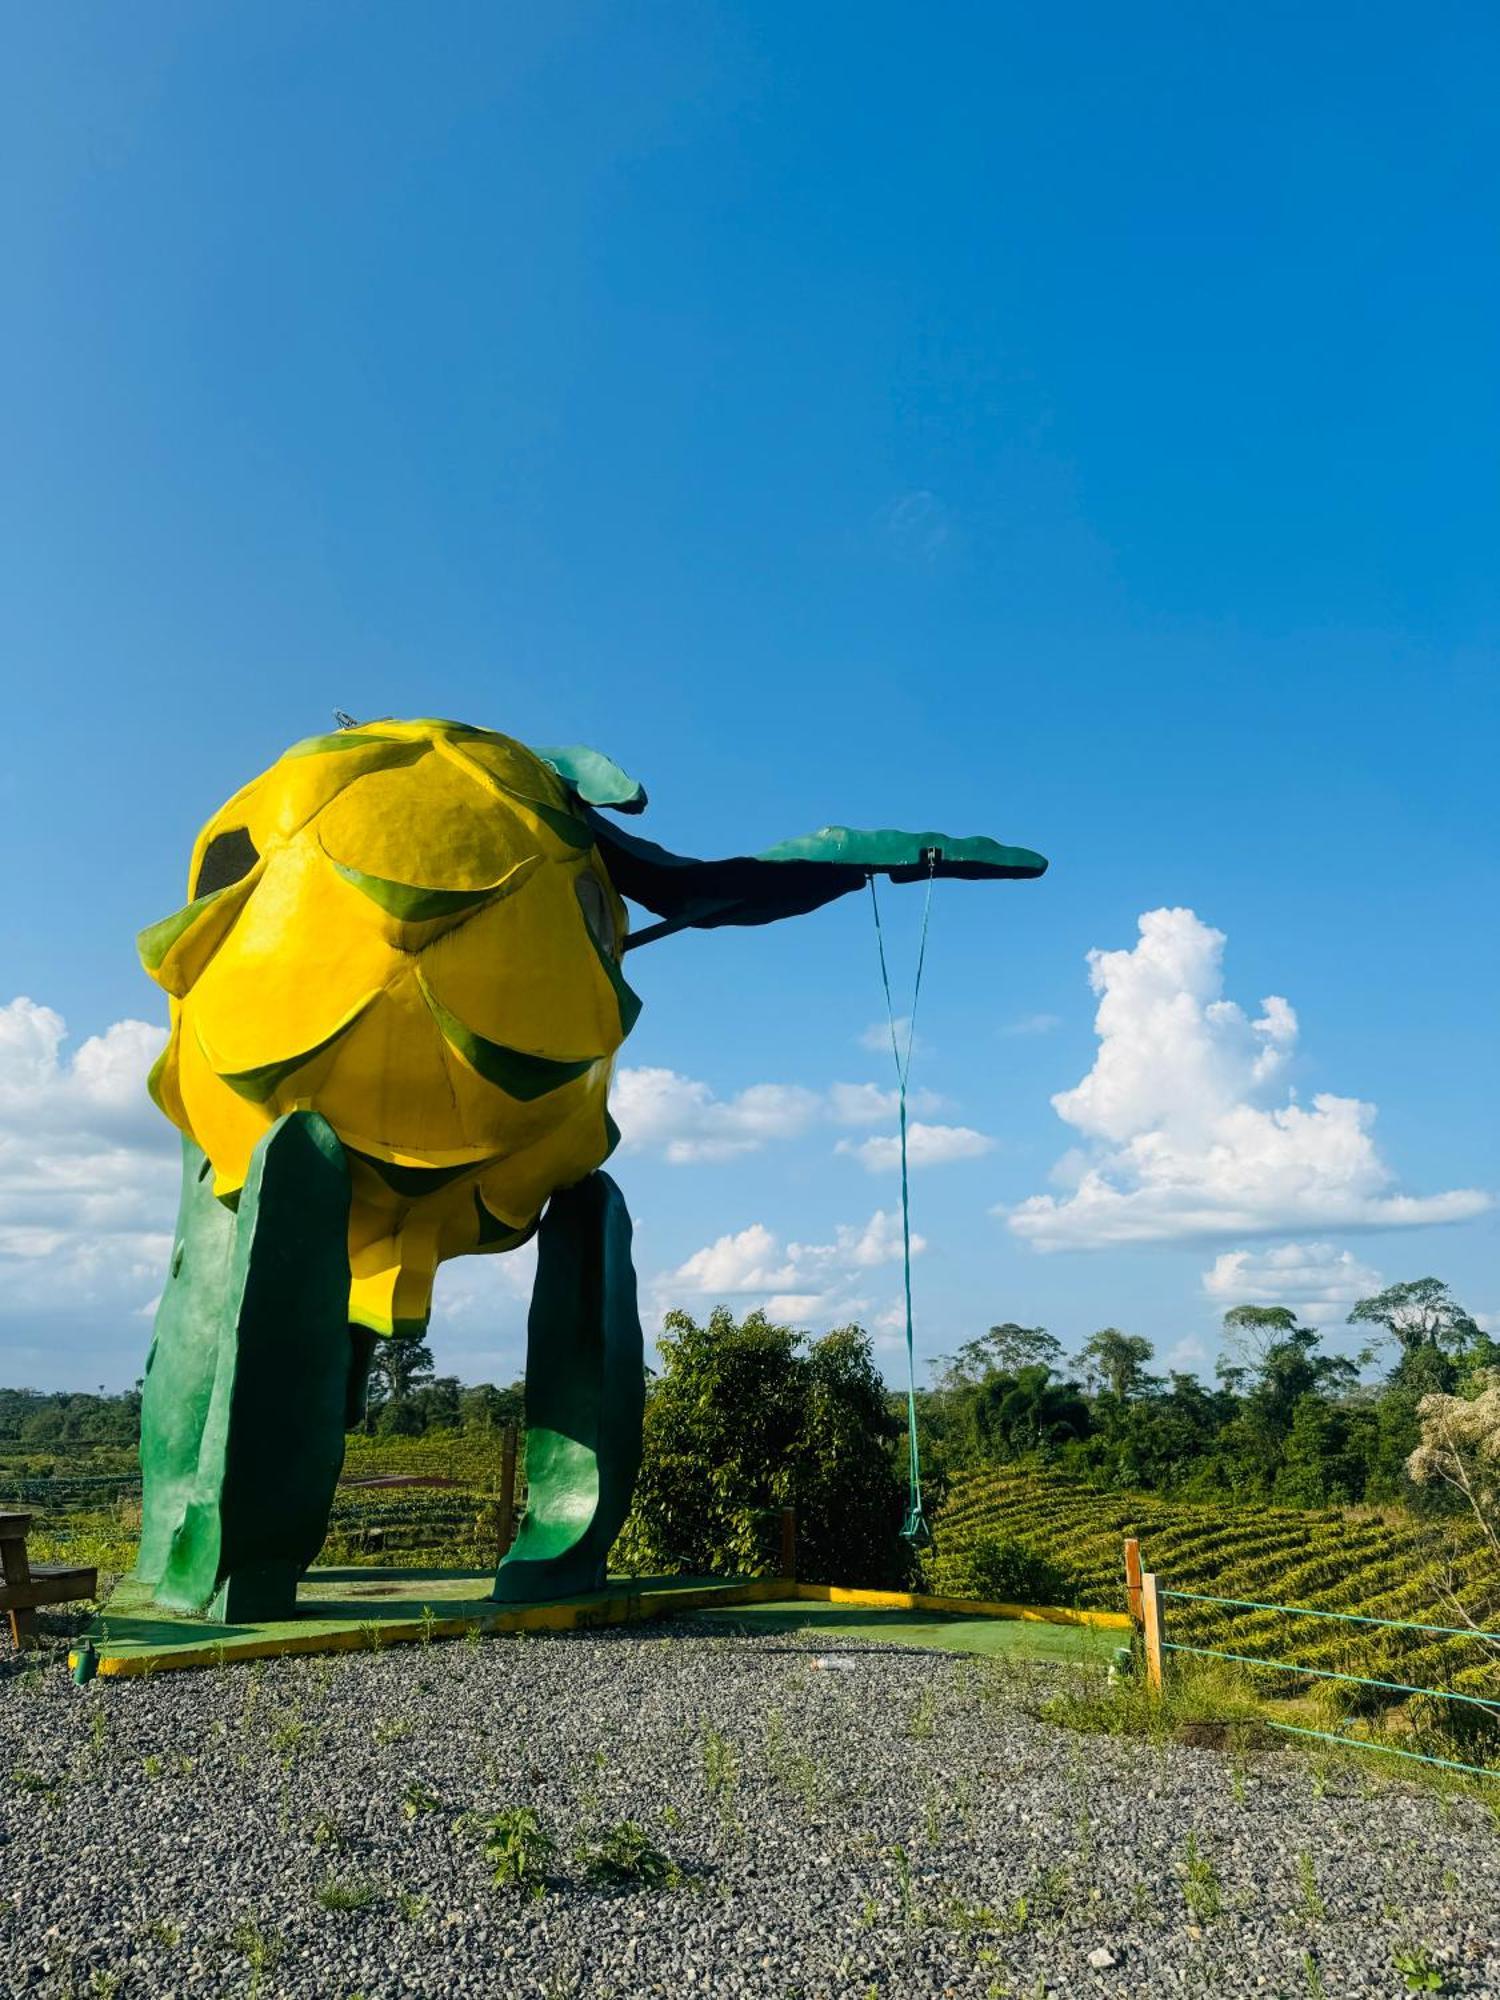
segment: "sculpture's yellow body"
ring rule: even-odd
[[[512,739],[454,723],[383,722],[297,745],[211,818],[195,845],[187,909],[142,934],[142,960],[171,997],[171,1038],[151,1080],[159,1106],[210,1158],[216,1194],[234,1198],[258,1140],[282,1113],[307,1107],[327,1118],[351,1156],[351,1319],[384,1334],[425,1323],[436,1264],[456,1254],[514,1247],[534,1226],[548,1196],[598,1167],[614,1143],[606,1103],[612,1061],[639,1008],[617,969],[626,915],[570,794],[549,765]]]

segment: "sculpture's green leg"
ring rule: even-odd
[[[644,1392],[643,1339],[638,1315],[629,1217],[620,1191],[607,1175],[598,1172],[553,1196],[540,1227],[538,1269],[528,1325],[527,1378],[527,1512],[517,1540],[499,1568],[493,1595],[499,1602],[532,1602],[582,1593],[604,1585],[606,1558],[629,1510],[640,1459]]]
[[[183,1189],[169,1277],[156,1318],[142,1405],[143,1525],[136,1576],[165,1608],[230,1620],[292,1617],[298,1580],[322,1544],[344,1449],[344,1414],[350,1374],[347,1239],[350,1182],[342,1147],[326,1120],[300,1111],[279,1120],[258,1144],[236,1210],[214,1199],[209,1163],[193,1141],[183,1141]]]

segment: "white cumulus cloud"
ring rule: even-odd
[[[980,1157],[992,1150],[995,1142],[987,1135],[968,1127],[914,1122],[908,1126],[908,1162],[914,1168]],[[875,1135],[863,1141],[840,1140],[835,1147],[836,1152],[857,1158],[867,1171],[880,1172],[891,1170],[899,1166],[900,1150],[898,1135]]]
[[[757,1083],[728,1098],[718,1097],[709,1084],[664,1067],[637,1067],[617,1072],[610,1102],[627,1150],[660,1152],[671,1165],[723,1162],[763,1148],[770,1143],[800,1138],[818,1126],[860,1127],[895,1118],[897,1093],[869,1083],[835,1083],[825,1091],[777,1083]],[[930,1093],[912,1093],[908,1102],[918,1109],[936,1109],[942,1101]]]
[[[838,1225],[831,1242],[818,1243],[784,1242],[761,1222],[717,1238],[656,1279],[651,1289],[660,1309],[695,1298],[717,1301],[737,1300],[787,1320],[831,1324],[863,1313],[871,1302],[861,1294],[872,1272],[902,1259],[900,1212],[876,1210],[865,1223]],[[925,1239],[914,1233],[911,1246],[914,1258],[926,1248]]]
[[[147,1097],[145,1076],[165,1040],[165,1030],[133,1019],[118,1022],[66,1054],[67,1024],[55,1010],[22,996],[0,1007],[0,1322],[7,1347],[38,1381],[47,1349],[46,1323],[60,1316],[113,1317],[118,1333],[146,1349],[139,1318],[149,1311],[163,1279],[171,1245],[180,1159],[178,1136]]]
[[[1352,1303],[1381,1289],[1381,1272],[1361,1262],[1349,1251],[1324,1242],[1290,1242],[1254,1250],[1242,1249],[1223,1252],[1202,1275],[1204,1293],[1224,1310],[1239,1304],[1287,1305],[1309,1324],[1321,1325],[1344,1320]]]
[[[1031,1196],[1007,1214],[1012,1231],[1042,1249],[1258,1235],[1294,1230],[1381,1229],[1465,1220],[1490,1206],[1490,1196],[1472,1187],[1418,1197],[1393,1191],[1393,1176],[1373,1140],[1374,1105],[1324,1092],[1303,1106],[1284,1080],[1299,1032],[1295,1011],[1282,996],[1270,996],[1254,1018],[1222,994],[1224,936],[1187,908],[1145,912],[1134,949],[1089,952],[1090,981],[1100,999],[1094,1025],[1100,1043],[1093,1067],[1077,1086],[1052,1097],[1054,1109],[1086,1141],[1059,1165],[1066,1193]]]

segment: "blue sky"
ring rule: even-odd
[[[1202,1367],[1219,1313],[1240,1294],[1306,1304],[1332,1323],[1364,1283],[1434,1271],[1499,1320],[1495,1187],[1497,320],[1492,92],[1500,39],[1491,9],[1015,10],[854,5],[219,6],[39,9],[12,23],[3,101],[3,643],[8,685],[0,795],[0,1380],[127,1383],[139,1370],[172,1202],[171,1134],[138,1097],[151,1037],[113,1024],[161,1019],[132,934],[179,903],[191,835],[223,797],[330,714],[453,714],[537,742],[594,742],[648,783],[651,836],[693,852],[752,850],[830,820],[990,833],[1052,857],[1039,884],[939,886],[917,1071],[939,1160],[914,1175],[919,1346],[939,1353],[1000,1317],[1044,1321],[1071,1345],[1111,1321]],[[868,909],[856,898],[792,925],[664,941],[631,964],[648,1007],[623,1059],[636,1128],[619,1160],[651,1303],[795,1299],[811,1325],[852,1309],[892,1347],[894,1178],[856,1150],[889,1130],[832,1087],[890,1080],[860,1036],[881,1013]],[[443,1363],[473,1378],[519,1364],[525,1271],[450,1272],[433,1337]],[[886,897],[898,957],[915,943],[915,892]]]

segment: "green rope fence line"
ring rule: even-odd
[[[1500,1632],[1492,1632],[1477,1628],[1452,1628],[1307,1607],[1293,1607],[1278,1603],[1234,1599],[1163,1587],[1160,1594],[1164,1597],[1228,1607],[1284,1613],[1288,1615],[1335,1620],[1399,1630],[1406,1630],[1436,1635],[1480,1640],[1500,1648]]]
[[[1500,1712],[1500,1701],[1447,1690],[1440,1690],[1318,1668],[1309,1665],[1272,1660],[1191,1645],[1162,1639],[1162,1649],[1259,1668],[1303,1674],[1313,1677],[1407,1694],[1434,1696]]]
[[[1301,1674],[1313,1678],[1460,1703],[1500,1714],[1500,1701],[1466,1694],[1459,1691],[1418,1686],[1173,1641],[1162,1636],[1159,1641],[1161,1652],[1174,1652],[1255,1668]],[[1228,1608],[1279,1613],[1287,1616],[1322,1619],[1449,1638],[1476,1639],[1500,1647],[1500,1634],[1479,1628],[1454,1628],[1263,1601],[1234,1599],[1158,1586],[1160,1597]],[[1500,1778],[1500,1769],[1400,1748],[1370,1739],[1283,1722],[1267,1717],[1267,1725],[1285,1733],[1491,1779]]]
[[[1335,1732],[1316,1730],[1267,1718],[1268,1726],[1284,1732],[1337,1744],[1343,1747],[1363,1750],[1493,1779],[1500,1777],[1500,1772],[1493,1768],[1473,1765],[1450,1759],[1440,1758],[1363,1739],[1352,1738]]]

